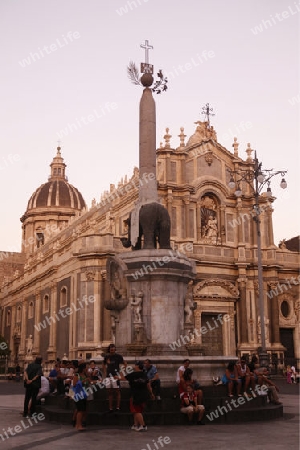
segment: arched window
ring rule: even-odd
[[[34,317],[34,305],[32,300],[29,304],[28,313],[28,319],[30,319]]]
[[[49,295],[46,294],[43,299],[43,313],[45,313],[49,311]]]
[[[67,305],[67,289],[66,287],[62,287],[60,293],[60,307],[68,306]]]
[[[11,324],[11,312],[12,311],[8,310],[6,316],[6,326],[10,326]]]
[[[21,306],[18,306],[16,316],[16,322],[21,322],[21,313],[22,311]]]

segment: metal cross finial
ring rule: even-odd
[[[141,44],[140,47],[145,49],[145,63],[148,64],[149,64],[149,49],[153,49],[153,46],[149,45],[149,44],[148,40],[145,40],[145,44]]]
[[[209,103],[205,103],[207,104],[203,107],[202,108],[202,114],[205,114],[207,119],[208,125],[209,128],[210,126],[210,116],[215,116],[215,114],[212,114],[213,108],[210,108],[210,107]]]

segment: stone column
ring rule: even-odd
[[[198,200],[196,204],[196,240],[199,241],[201,240],[201,202]]]
[[[172,217],[172,204],[173,200],[172,189],[168,189],[167,202],[167,209],[170,217]]]
[[[171,166],[170,155],[168,152],[166,159],[166,183],[169,183],[171,178]]]
[[[100,272],[96,272],[95,276],[94,285],[94,298],[95,300],[93,305],[94,309],[94,341],[96,345],[100,345],[100,331],[102,327],[101,318],[101,308],[102,306],[100,302],[101,300],[101,296],[100,279],[102,278]]]
[[[243,224],[243,220],[241,220],[239,224],[238,222],[238,244],[243,243],[243,228],[242,230]],[[242,215],[242,208],[241,199],[238,199],[237,202],[237,214],[238,220]]]
[[[28,316],[27,318],[28,310],[28,306],[27,301],[24,301],[22,307],[22,316],[21,337],[21,341],[20,345],[19,354],[21,356],[26,354],[26,348],[27,322]]]
[[[268,222],[268,230],[269,242],[269,246],[274,246],[274,238],[273,227],[272,214],[273,210],[271,206],[268,206],[270,207],[266,209],[266,211]]]
[[[270,315],[269,317],[270,323],[269,327],[270,331],[270,343],[276,343],[276,344],[280,343],[280,339],[279,320],[279,311],[278,300],[277,296],[275,297],[270,299]],[[270,290],[274,289],[275,290],[277,286],[277,283],[268,283],[268,289]]]
[[[221,242],[226,242],[226,234],[225,217],[225,213],[226,207],[225,205],[221,205],[220,208],[220,226],[219,233],[220,231]]]
[[[56,282],[52,282],[54,283],[51,283],[50,292],[50,315],[49,319],[51,320],[49,338],[49,347],[47,351],[48,355],[48,359],[53,360],[55,359],[56,355],[56,331],[57,333],[56,317],[55,315],[57,311],[57,286]]]
[[[103,347],[107,347],[112,341],[112,333],[111,326],[113,321],[114,325],[116,323],[111,318],[111,314],[115,313],[112,310],[112,312],[101,306],[101,315],[102,313],[101,320],[102,327],[100,330],[100,336]],[[100,288],[101,296],[101,305],[104,305],[104,300],[111,298],[110,286],[107,280],[106,270],[101,271],[101,290]]]
[[[34,321],[35,319],[35,324],[38,324],[41,320],[41,303],[40,292],[38,291],[36,292],[35,293],[35,316]],[[40,352],[40,332],[35,328],[34,327],[33,344],[33,353],[35,354],[39,354]]]
[[[12,351],[10,358],[15,358],[14,351],[15,351],[14,340],[14,331],[16,319],[16,310],[17,306],[16,305],[12,305],[11,310],[11,324],[10,331],[9,348],[13,350]]]
[[[239,301],[239,343],[240,345],[248,342],[248,334],[247,329],[248,331],[247,316],[246,294],[246,278],[240,278],[238,279],[239,287],[240,298]]]
[[[183,202],[184,200],[185,219],[185,238],[189,238],[190,237],[189,234],[190,227],[189,220],[189,207],[190,203],[188,199],[184,199]]]

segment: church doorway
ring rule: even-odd
[[[285,366],[289,365],[294,364],[295,357],[294,348],[293,329],[291,328],[280,328],[280,341],[282,345],[287,349],[284,353],[284,362]]]
[[[222,325],[216,321],[217,313],[213,314],[205,313],[201,313],[201,330],[205,328],[205,332],[202,333],[202,345],[204,349],[205,356],[218,356],[223,355],[223,342]]]

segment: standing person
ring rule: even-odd
[[[31,399],[31,403],[30,414],[31,416],[36,413],[36,398],[38,394],[39,390],[41,386],[41,377],[43,374],[41,363],[42,363],[42,356],[37,356],[34,363],[30,363],[24,373],[24,386],[26,390],[24,402],[23,417],[27,417],[29,410],[29,403]]]
[[[122,355],[116,353],[116,347],[114,344],[110,344],[108,348],[108,353],[105,355],[103,363],[103,377],[105,378],[104,383],[108,390],[109,412],[113,412],[113,402],[114,392],[116,395],[116,412],[120,411],[121,396],[120,387],[120,365],[122,364],[126,367],[127,364],[124,360]]]
[[[20,382],[21,370],[20,366],[21,365],[17,364],[16,369],[16,376],[15,380],[16,382]]]
[[[89,381],[87,377],[86,370],[86,363],[81,363],[78,367],[78,372],[74,374],[72,383],[73,385],[75,406],[75,410],[73,415],[73,419],[75,423],[77,431],[85,431],[85,427],[82,425],[86,423],[87,409],[87,397],[86,388],[88,387]]]
[[[134,368],[134,372],[129,373],[125,377],[121,374],[121,379],[126,379],[129,383],[131,392],[130,401],[130,411],[133,415],[134,423],[131,429],[135,431],[147,431],[147,427],[145,424],[143,416],[143,412],[150,393],[152,399],[155,398],[147,375],[144,371],[144,366],[142,362],[136,361]]]
[[[157,369],[155,365],[154,366],[148,358],[144,362],[144,369],[150,382],[151,386],[151,387],[154,391],[156,395],[156,400],[161,400],[161,383]]]

